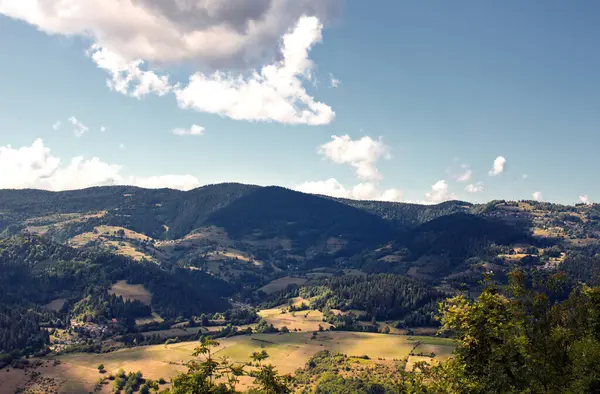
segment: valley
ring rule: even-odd
[[[69,394],[83,392],[111,392],[110,375],[140,371],[149,382],[164,378],[163,390],[186,368],[201,338],[212,338],[220,343],[213,353],[226,357],[236,365],[248,365],[251,354],[265,350],[278,373],[296,375],[296,391],[307,390],[326,377],[332,363],[340,363],[345,379],[361,377],[371,369],[376,376],[404,376],[397,371],[423,370],[454,355],[456,333],[443,329],[439,306],[458,296],[473,301],[491,285],[506,286],[511,271],[522,270],[538,280],[564,274],[569,289],[583,280],[593,286],[598,275],[600,244],[600,205],[567,206],[529,201],[496,201],[477,205],[456,201],[428,206],[409,204],[346,200],[305,194],[281,188],[233,184],[208,185],[188,192],[114,186],[55,193],[36,190],[0,190],[0,339],[0,377],[12,387],[32,393],[44,386]],[[244,375],[237,388],[251,388],[253,380]],[[319,362],[328,366],[320,372],[309,366]]]

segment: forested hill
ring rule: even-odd
[[[134,319],[149,316],[153,310],[166,318],[198,316],[204,313],[223,311],[231,307],[224,297],[230,296],[234,290],[229,284],[200,271],[192,271],[176,268],[165,270],[153,263],[135,262],[129,258],[97,250],[72,248],[35,235],[21,235],[0,239],[0,354],[22,349],[26,354],[42,348],[46,342],[39,328],[42,324],[49,327],[67,327],[69,319],[101,323],[116,318],[126,330],[134,327]],[[147,304],[122,298],[110,293],[109,288],[118,281],[142,285],[152,293],[151,301]],[[54,308],[48,307],[53,301],[61,303],[62,307]]]
[[[263,187],[233,183],[225,183],[201,187],[187,192],[168,189],[148,189],[126,186],[94,187],[80,190],[56,192],[29,189],[19,190],[0,190],[0,232],[10,225],[17,225],[28,219],[58,214],[98,212],[107,211],[104,221],[117,225],[124,224],[127,220],[122,217],[137,216],[128,223],[131,228],[155,238],[180,238],[194,229],[213,222],[226,222],[235,220],[233,215],[251,215],[250,209],[261,209],[262,224],[269,216],[270,222],[301,218],[310,215],[319,220],[338,220],[343,216],[374,222],[365,212],[403,228],[412,227],[446,214],[464,211],[470,207],[469,203],[451,202],[428,206],[412,204],[336,199],[306,194],[279,187]],[[254,224],[249,220],[243,222],[245,227]]]

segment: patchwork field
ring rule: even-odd
[[[309,358],[319,351],[324,350],[343,353],[349,356],[368,356],[372,359],[404,359],[414,347],[414,353],[435,353],[434,361],[450,357],[454,346],[451,340],[439,338],[351,332],[321,332],[314,337],[310,331],[286,334],[254,334],[250,336],[238,336],[219,340],[220,344],[216,351],[216,357],[228,357],[232,362],[243,363],[249,361],[251,353],[265,349],[271,357],[267,360],[282,373],[293,373],[299,368],[303,367]],[[164,378],[168,380],[178,373],[186,370],[185,363],[193,358],[192,354],[198,342],[183,342],[166,346],[159,345],[120,350],[104,354],[75,354],[56,357],[36,370],[41,373],[40,379],[52,379],[58,387],[58,392],[71,393],[90,392],[100,376],[96,365],[103,364],[107,373],[114,373],[121,368],[128,372],[140,370],[145,377],[153,379]],[[2,388],[12,392],[18,387],[23,387],[29,378],[21,370],[0,371],[0,375],[6,383]],[[418,356],[418,360],[432,361],[430,357]],[[107,393],[109,388],[104,385],[104,389]]]

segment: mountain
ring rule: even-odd
[[[479,278],[485,270],[505,271],[514,264],[555,266],[563,262],[573,250],[597,244],[600,234],[600,210],[597,205],[567,206],[529,201],[514,202],[498,201],[478,205],[457,201],[451,201],[436,205],[426,205],[372,201],[359,201],[306,194],[279,187],[264,187],[234,183],[204,186],[187,192],[167,189],[146,189],[122,186],[98,187],[75,191],[51,192],[36,190],[0,190],[0,231],[7,235],[28,232],[79,248],[97,248],[139,261],[152,262],[164,269],[179,268],[196,269],[250,290],[279,276],[303,273],[319,268],[338,269],[358,269],[366,272],[403,274],[419,279],[441,281],[465,277]]]

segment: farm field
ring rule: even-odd
[[[293,373],[299,368],[303,367],[310,357],[319,351],[324,350],[343,353],[349,356],[368,356],[372,359],[394,360],[405,358],[416,345],[415,353],[436,353],[434,361],[449,357],[454,347],[452,341],[440,338],[394,335],[354,332],[331,332],[325,331],[317,334],[313,340],[312,332],[301,332],[285,334],[255,334],[248,336],[238,336],[219,340],[220,346],[214,351],[217,357],[228,357],[232,362],[243,363],[249,361],[251,353],[265,349],[271,357],[267,360],[282,373]],[[50,379],[59,387],[58,392],[70,394],[91,391],[95,383],[101,375],[97,371],[97,364],[103,364],[107,373],[114,373],[121,368],[128,372],[140,370],[146,378],[155,379],[164,378],[168,380],[178,373],[186,370],[185,363],[193,358],[192,354],[198,342],[194,341],[166,345],[158,345],[119,350],[111,353],[101,354],[73,354],[55,357],[36,370],[42,375],[36,379]],[[8,372],[4,370],[0,371],[1,376],[8,386],[3,386],[13,392],[18,387],[23,387],[29,378],[20,370],[13,369]],[[415,360],[431,361],[430,357],[414,356]],[[104,391],[108,392],[109,388],[104,385]]]

